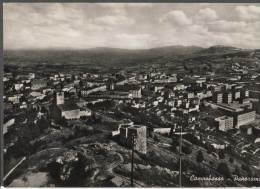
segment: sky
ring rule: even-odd
[[[260,48],[260,4],[251,4],[203,3],[201,4],[195,3],[108,3],[4,3],[3,8],[3,21],[4,49],[44,49],[48,48],[63,49],[83,49],[99,47],[107,47],[133,49],[145,49],[157,47],[175,45],[207,47],[217,45],[224,45],[250,49]]]

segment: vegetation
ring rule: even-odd
[[[218,169],[217,167],[218,172],[222,174],[223,176],[227,178],[231,178],[231,175],[230,170],[227,164],[223,162],[221,162],[220,164],[219,162]]]
[[[204,158],[203,154],[201,150],[199,150],[196,157],[197,162],[200,163],[204,160]]]

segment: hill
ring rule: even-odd
[[[24,65],[32,64],[37,65],[37,64],[48,65],[61,65],[59,66],[72,65],[85,66],[98,68],[103,67],[111,68],[114,67],[118,68],[123,67],[134,67],[140,65],[150,65],[154,64],[167,65],[174,68],[179,67],[187,69],[200,69],[199,66],[206,70],[204,67],[210,67],[210,70],[223,67],[226,64],[234,62],[249,64],[255,64],[256,61],[259,61],[259,51],[243,49],[225,46],[214,46],[207,48],[203,48],[195,46],[164,46],[166,47],[161,47],[149,49],[134,49],[136,50],[115,48],[102,47],[83,50],[59,50],[55,49],[39,50],[10,50],[4,51],[4,60],[5,64]]]

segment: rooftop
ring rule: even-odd
[[[120,86],[122,85],[118,86],[120,85],[116,86],[115,90],[120,91],[124,91],[135,90],[139,90],[140,88],[140,86],[138,85],[132,85],[126,84],[128,85],[124,85]]]
[[[74,103],[68,103],[64,104],[58,105],[59,108],[64,111],[74,110],[81,109]]]
[[[225,115],[217,118],[215,119],[217,120],[224,120],[232,118],[233,117],[230,117]]]

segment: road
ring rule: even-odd
[[[3,179],[4,181],[14,172],[17,167],[23,163],[26,159],[26,157],[23,157],[10,171],[5,175]]]

